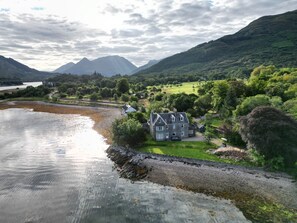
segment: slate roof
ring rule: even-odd
[[[179,123],[189,123],[189,121],[185,112],[177,112],[173,113],[152,113],[151,116],[151,124],[152,122],[154,126],[159,119],[163,121],[162,122],[166,124]],[[176,121],[173,121],[174,120]]]

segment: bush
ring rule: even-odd
[[[245,116],[240,119],[240,129],[239,131],[242,138],[246,143],[247,141],[249,147],[256,149],[259,154],[264,156],[265,161],[271,161],[273,164],[278,163],[277,165],[279,165],[280,156],[283,158],[284,165],[287,167],[293,166],[297,160],[297,121],[290,117],[286,115],[281,111],[275,108],[271,107],[256,107],[252,112]]]
[[[113,142],[119,145],[126,146],[131,146],[131,147],[142,144],[145,141],[146,137],[144,129],[143,129],[141,124],[137,120],[133,119],[116,119],[112,124],[112,128]]]
[[[90,100],[93,101],[97,101],[98,99],[98,94],[94,93],[93,92],[90,96]]]
[[[131,96],[130,99],[131,102],[138,102],[138,98],[135,96]]]
[[[129,96],[125,94],[124,93],[121,97],[121,100],[125,102],[128,102],[129,100]]]

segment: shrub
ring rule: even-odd
[[[121,97],[121,100],[125,102],[128,102],[129,100],[129,96],[125,94],[124,93]]]
[[[252,112],[245,116],[240,119],[240,127],[239,131],[243,140],[248,143],[248,146],[255,149],[261,155],[263,155],[266,161],[270,161],[274,163],[276,158],[278,159],[277,163],[281,160],[277,157],[282,157],[285,167],[293,166],[297,160],[297,121],[290,117],[286,115],[281,111],[275,108],[271,107],[256,107]]]
[[[93,92],[90,96],[90,100],[93,101],[97,101],[98,99],[98,94],[94,93]]]
[[[126,146],[131,146],[131,147],[142,144],[145,141],[146,137],[145,132],[141,125],[137,120],[133,119],[116,119],[112,124],[112,128],[113,142],[119,145]]]

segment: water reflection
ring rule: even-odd
[[[106,157],[104,150],[108,147],[103,138],[92,129],[93,123],[89,118],[76,115],[60,115],[34,112],[22,109],[8,109],[0,112],[0,222],[148,222],[245,222],[243,215],[229,202],[208,197],[200,194],[196,194],[145,182],[137,182],[133,184],[127,180],[119,178],[117,172],[112,171],[112,164]]]

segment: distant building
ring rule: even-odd
[[[194,134],[194,133],[191,128],[189,136],[189,128],[190,126],[189,121],[185,112],[175,112],[173,113],[152,113],[150,114],[150,118],[148,122],[150,128],[150,132],[153,138],[158,141],[177,141],[190,136]]]
[[[122,108],[122,115],[124,115],[132,112],[136,112],[137,110],[131,106],[129,105],[124,105]]]

